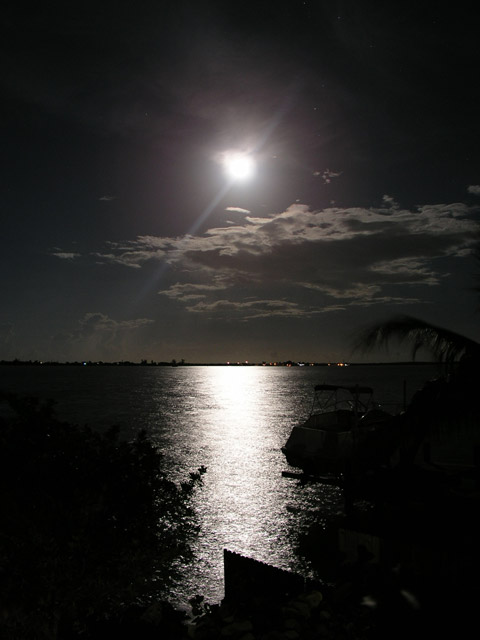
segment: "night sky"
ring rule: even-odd
[[[1,254],[0,359],[137,361],[146,360],[201,362],[295,360],[327,361],[350,360],[352,336],[361,327],[399,313],[413,315],[479,340],[478,297],[472,290],[479,267],[470,254],[477,236],[480,203],[479,20],[461,3],[441,3],[197,1],[115,2],[74,2],[2,5],[1,70]],[[236,152],[245,152],[255,165],[253,176],[240,180],[226,174],[225,160]],[[407,359],[409,354],[395,345],[388,354],[361,356],[367,360]]]

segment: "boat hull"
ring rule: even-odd
[[[301,426],[295,426],[292,431],[285,445],[282,449],[289,464],[302,469],[307,472],[332,473],[344,473],[345,469],[352,457],[353,451],[353,439],[350,431],[344,432],[335,432]]]
[[[364,425],[347,429],[341,424],[334,424],[331,418],[325,421],[319,420],[317,425],[310,419],[304,424],[294,427],[287,441],[282,450],[289,464],[295,467],[300,468],[307,473],[320,474],[360,474],[386,463],[393,454],[397,445],[397,430],[395,420],[385,415],[378,415],[377,420],[370,422],[366,421]]]

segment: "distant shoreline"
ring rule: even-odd
[[[261,362],[257,363],[245,362],[193,363],[181,361],[182,362],[172,361],[168,362],[164,361],[143,361],[139,362],[125,361],[103,362],[105,361],[79,361],[67,362],[45,361],[23,361],[17,359],[13,360],[0,360],[0,366],[129,366],[152,367],[180,367],[203,366],[220,366],[235,367],[239,366],[243,367],[248,366],[275,367],[326,367],[330,366],[340,368],[352,366],[392,366],[415,365],[435,365],[442,364],[441,362],[429,361],[359,362],[340,363],[318,362],[287,361],[283,362]]]

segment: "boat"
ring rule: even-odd
[[[384,463],[393,453],[397,445],[398,428],[393,415],[385,410],[373,399],[373,388],[359,385],[351,386],[343,386],[327,384],[319,384],[314,387],[314,396],[309,417],[302,423],[294,427],[282,450],[290,466],[301,468],[304,473],[318,475],[339,475],[364,473]]]

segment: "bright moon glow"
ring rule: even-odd
[[[237,152],[239,153],[233,153],[227,154],[224,160],[224,163],[227,174],[234,180],[245,180],[253,176],[255,166],[252,157],[246,154]]]

